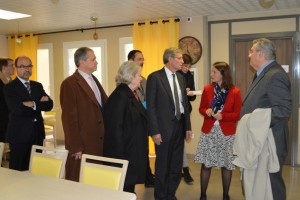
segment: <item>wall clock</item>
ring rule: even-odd
[[[202,47],[200,42],[195,38],[191,36],[187,36],[182,38],[179,40],[179,48],[182,49],[184,54],[187,54],[191,56],[193,61],[192,60],[192,65],[198,62],[202,55]]]

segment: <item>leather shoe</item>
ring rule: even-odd
[[[206,195],[202,195],[201,193],[200,200],[206,200],[207,199]]]
[[[183,170],[183,175],[184,181],[188,184],[192,183],[194,181],[189,172],[189,168],[188,167],[184,167]]]

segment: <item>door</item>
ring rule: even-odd
[[[242,97],[244,96],[253,79],[254,73],[255,72],[251,66],[250,68],[248,57],[248,53],[252,45],[252,40],[258,37],[252,38],[246,37],[248,38],[242,39],[234,40],[234,46],[235,50],[234,53],[235,57],[233,66],[235,66],[233,76],[235,81],[235,85],[240,88]],[[293,77],[294,68],[293,65],[293,37],[283,37],[281,38],[268,38],[275,44],[276,48],[276,61],[282,65],[286,70],[290,79],[291,83],[294,82]],[[291,164],[291,160],[292,138],[293,134],[292,133],[292,121],[293,115],[289,120],[289,151],[286,160],[286,164]],[[294,90],[292,86],[292,94]],[[294,103],[294,98],[293,101]]]

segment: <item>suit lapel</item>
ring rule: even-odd
[[[16,77],[14,81],[15,81],[18,88],[20,88],[20,90],[22,93],[22,95],[27,96],[29,100],[30,98],[31,100],[31,96],[28,91],[24,84],[20,81],[18,77]],[[31,82],[30,84],[30,88],[32,86]]]
[[[167,93],[171,99],[173,103],[174,104],[172,92],[171,87],[169,82],[165,71],[163,67],[159,72],[160,73],[160,77],[162,84],[165,89]]]
[[[273,62],[271,63],[267,66],[266,67],[261,73],[252,83],[247,91],[247,92],[244,97],[243,102],[246,101],[246,100],[249,95],[260,81],[262,80],[265,75],[269,70],[276,62]]]
[[[88,84],[83,77],[79,74],[78,70],[76,70],[76,72],[74,74],[77,80],[78,85],[80,86],[87,95],[96,105],[100,107],[100,106],[96,98],[94,93]]]

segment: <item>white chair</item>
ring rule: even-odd
[[[0,168],[2,163],[2,158],[4,149],[4,145],[6,145],[2,142],[0,142]]]
[[[32,174],[39,175],[43,175],[50,176],[58,178],[64,178],[65,167],[66,161],[68,154],[68,150],[62,149],[52,148],[34,145],[32,147],[31,153],[29,170]]]
[[[124,183],[126,175],[128,164],[128,160],[117,159],[83,154],[81,161],[80,178],[80,182],[87,184],[116,190],[123,191]]]

